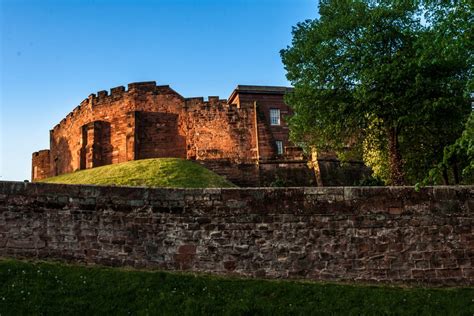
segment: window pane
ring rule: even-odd
[[[280,125],[280,110],[278,109],[270,109],[270,121],[271,125]]]
[[[278,155],[282,155],[283,153],[283,145],[282,141],[276,141],[277,153]]]

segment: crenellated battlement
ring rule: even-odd
[[[185,98],[185,100],[187,104],[202,103],[204,102],[204,97],[191,97],[189,98]]]
[[[66,124],[86,111],[93,111],[94,107],[106,105],[106,106],[112,102],[117,102],[130,96],[149,95],[147,94],[158,95],[172,95],[183,101],[183,106],[189,110],[215,109],[220,110],[228,109],[232,111],[238,108],[235,104],[228,104],[227,99],[220,99],[219,96],[208,96],[207,101],[206,102],[204,97],[195,97],[185,98],[183,97],[168,85],[156,85],[156,81],[148,81],[146,82],[139,82],[129,83],[126,88],[123,86],[118,86],[110,89],[110,91],[105,90],[101,90],[95,93],[92,93],[77,106],[62,120],[58,124],[54,126],[53,131],[56,131],[66,125]]]
[[[33,180],[43,179],[49,177],[50,175],[50,151],[49,149],[45,149],[33,153],[32,156],[32,166],[31,175]]]
[[[246,95],[233,93],[230,99],[222,99],[218,96],[197,97],[185,98],[167,85],[157,85],[155,81],[135,82],[92,93],[63,118],[50,132],[50,151],[41,151],[33,154],[33,170],[32,179],[63,174],[79,170],[134,160],[151,158],[172,157],[203,161],[224,161],[232,163],[228,166],[216,165],[222,172],[231,172],[230,176],[236,179],[248,179],[244,171],[234,170],[231,164],[253,164],[262,159],[272,159],[274,142],[281,141],[287,147],[288,131],[280,126],[275,128],[275,138],[269,134],[274,131],[262,129],[263,123],[257,121],[266,119],[262,116],[257,117],[256,104],[257,100],[249,96],[249,89],[245,90]],[[259,95],[260,101],[267,102],[267,106],[278,107],[283,113],[288,113],[281,94],[265,99]],[[258,184],[259,175],[251,174],[252,183]],[[257,170],[252,167],[249,172]]]
[[[152,92],[155,90],[156,86],[156,82],[154,81],[149,81],[147,82],[141,82],[129,83],[128,86],[128,91],[132,91],[135,90],[139,91]]]
[[[115,96],[119,95],[120,96],[126,91],[124,86],[119,86],[117,87],[111,88],[110,91],[111,96]]]
[[[137,82],[129,83],[126,88],[123,86],[118,86],[110,89],[110,92],[106,90],[101,90],[95,93],[92,93],[69,113],[57,124],[52,129],[54,134],[60,129],[70,125],[75,119],[89,111],[93,112],[96,107],[109,105],[113,102],[118,102],[132,96],[136,97],[142,95],[171,95],[183,101],[183,107],[189,111],[235,111],[244,108],[253,108],[252,104],[247,104],[244,102],[240,104],[229,104],[227,99],[222,99],[218,96],[208,96],[207,100],[203,97],[194,97],[184,98],[168,85],[157,85],[155,81],[148,81],[144,82]]]
[[[188,111],[203,111],[201,110],[211,111],[215,110],[220,111],[237,111],[241,109],[246,109],[253,108],[252,104],[248,103],[248,104],[244,103],[244,106],[233,104],[228,103],[228,99],[222,99],[218,96],[208,96],[207,102],[204,97],[195,97],[185,98],[185,106]]]
[[[38,150],[40,151],[33,152],[32,156],[35,157],[37,157],[41,155],[48,155],[50,151],[49,149],[44,149],[42,150]]]
[[[148,82],[137,82],[128,84],[128,90],[123,86],[114,87],[110,89],[110,92],[106,90],[102,90],[95,93],[92,93],[70,112],[66,116],[66,117],[53,127],[53,131],[56,131],[64,126],[67,122],[72,120],[80,115],[84,112],[93,110],[96,106],[107,105],[113,102],[117,102],[128,97],[129,94],[145,94],[149,93],[156,94],[172,94],[180,98],[184,98],[167,85],[163,85],[157,86],[155,81],[150,81]]]
[[[126,88],[122,86],[111,88],[110,91],[102,90],[92,93],[61,120],[50,132],[51,145],[59,148],[59,144],[66,148],[73,148],[69,154],[73,161],[79,159],[74,157],[85,154],[80,146],[89,146],[87,137],[100,137],[91,135],[103,132],[98,130],[89,132],[88,136],[86,134],[75,136],[70,136],[79,133],[85,133],[83,127],[92,122],[101,120],[110,122],[111,119],[120,120],[113,124],[120,136],[128,130],[126,126],[139,124],[130,117],[127,119],[123,118],[124,114],[137,111],[167,113],[178,115],[181,122],[186,121],[185,117],[190,113],[202,120],[209,120],[222,119],[227,122],[231,116],[233,121],[238,120],[239,113],[235,112],[239,110],[237,106],[228,104],[227,99],[221,99],[217,96],[209,96],[206,101],[203,97],[184,98],[168,85],[156,85],[156,81],[138,82],[128,84]],[[59,169],[68,168],[75,170],[80,168],[77,162],[70,166],[65,166]],[[51,155],[57,157],[63,155],[59,150]],[[160,118],[150,120],[158,120],[156,124],[160,126]],[[133,129],[128,131],[133,133]],[[113,154],[109,151],[108,155]],[[96,140],[91,139],[94,143]]]
[[[104,98],[108,96],[108,91],[104,90],[97,92],[97,98],[99,99]]]
[[[132,94],[134,95],[139,94],[172,95],[180,99],[185,100],[182,96],[174,90],[168,85],[156,85],[156,81],[149,81],[147,82],[137,82],[128,84],[127,89],[123,86],[118,86],[110,89],[110,92],[106,90],[102,90],[95,93],[92,93],[70,112],[66,117],[71,119],[78,116],[79,114],[87,109],[92,110],[94,107],[118,101],[127,97]],[[63,119],[60,123],[55,126],[53,130],[60,128],[67,121]]]
[[[156,157],[178,157],[194,159],[209,159],[220,158],[242,160],[254,159],[251,130],[254,123],[247,112],[235,105],[230,105],[227,101],[216,96],[184,98],[168,85],[157,85],[154,81],[129,83],[126,87],[120,86],[90,94],[50,131],[51,157],[52,171],[53,175],[101,165],[137,159]],[[251,140],[245,144],[241,143],[246,139]],[[94,122],[102,122],[103,124],[91,124]]]
[[[194,97],[185,99],[185,108],[189,111],[210,111],[214,110],[219,111],[226,110],[230,109],[226,99],[221,99],[217,96],[210,96],[206,102],[203,97]]]

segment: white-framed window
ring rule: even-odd
[[[275,141],[277,149],[277,153],[278,155],[282,155],[283,153],[283,142],[278,140],[276,141]]]
[[[273,125],[280,125],[280,109],[270,109],[270,124]]]

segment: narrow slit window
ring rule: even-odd
[[[278,155],[282,155],[283,153],[283,142],[281,141],[276,141],[277,153]]]
[[[280,125],[280,109],[270,109],[270,121],[271,125]]]

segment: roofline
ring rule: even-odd
[[[232,101],[238,93],[255,94],[274,94],[283,95],[292,91],[293,91],[293,87],[277,86],[268,86],[248,85],[237,85],[237,86],[232,92],[228,99],[228,102],[231,103]]]

